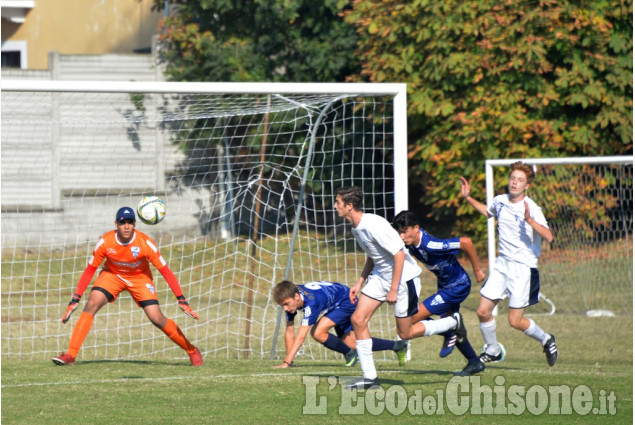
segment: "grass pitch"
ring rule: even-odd
[[[544,329],[556,335],[560,356],[557,364],[549,369],[539,343],[508,327],[504,315],[497,319],[499,340],[508,348],[505,362],[490,365],[478,380],[459,388],[459,400],[467,411],[459,413],[451,399],[453,374],[465,365],[458,349],[446,359],[438,358],[441,337],[421,338],[412,341],[413,359],[403,368],[398,367],[396,359],[376,361],[382,389],[363,392],[344,391],[340,383],[360,375],[359,366],[344,368],[343,361],[296,358],[297,367],[289,369],[272,369],[280,360],[237,360],[208,358],[201,368],[192,368],[187,361],[166,359],[109,361],[105,360],[79,361],[72,367],[55,367],[50,360],[32,361],[6,360],[2,361],[2,422],[8,424],[169,424],[218,423],[253,424],[311,423],[348,424],[397,422],[402,425],[434,421],[435,425],[454,424],[631,424],[633,420],[633,317],[605,318],[588,318],[577,315],[557,315],[534,318]],[[465,311],[470,338],[477,348],[482,341],[473,312]],[[556,401],[548,399],[556,389],[560,391]],[[489,402],[487,394],[490,388],[493,402]],[[572,413],[566,413],[567,404]]]

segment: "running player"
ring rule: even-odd
[[[487,218],[496,217],[498,230],[499,250],[492,273],[481,289],[481,298],[477,313],[486,347],[480,358],[483,363],[501,361],[502,355],[496,339],[496,324],[493,314],[493,310],[500,300],[509,296],[509,307],[508,320],[511,326],[541,343],[549,365],[553,367],[558,357],[555,337],[545,332],[531,319],[524,316],[525,308],[539,301],[540,280],[537,265],[543,239],[552,242],[554,238],[541,209],[525,192],[533,181],[535,174],[531,166],[519,161],[511,164],[508,187],[508,193],[496,196],[489,207],[469,196],[470,184],[464,177],[460,178],[462,195],[476,210]]]
[[[393,219],[393,226],[399,234],[412,256],[419,260],[429,270],[437,276],[437,292],[424,300],[419,306],[419,311],[413,318],[413,322],[429,319],[431,315],[445,317],[459,311],[460,305],[469,295],[471,288],[471,279],[465,270],[459,263],[456,256],[461,249],[468,255],[477,281],[484,281],[485,275],[479,265],[478,257],[471,239],[467,237],[440,239],[431,235],[421,228],[414,213],[410,211],[402,211]],[[486,367],[479,359],[467,338],[457,344],[457,336],[455,331],[450,330],[442,334],[445,338],[440,353],[440,357],[445,357],[452,353],[455,345],[469,362],[458,375],[470,375],[483,371]]]
[[[359,359],[356,351],[355,336],[352,326],[351,317],[355,310],[355,306],[350,300],[348,287],[339,283],[322,281],[312,282],[297,286],[293,283],[285,280],[274,286],[273,297],[277,304],[281,305],[286,313],[287,324],[285,335],[286,356],[282,363],[274,367],[281,368],[293,366],[293,360],[309,332],[314,339],[329,349],[343,354],[345,358],[345,366],[350,367],[355,365]],[[401,340],[393,341],[376,338],[372,338],[372,351],[392,350],[396,352],[401,366],[405,364],[407,342]],[[294,318],[299,310],[303,310],[304,316],[296,336],[294,328]],[[337,336],[329,332],[330,328],[335,328]]]
[[[195,319],[200,318],[191,308],[183,294],[177,279],[161,255],[154,241],[142,232],[135,230],[136,218],[132,208],[122,207],[117,211],[115,223],[116,229],[105,233],[99,240],[62,319],[62,323],[66,323],[77,307],[82,296],[92,279],[99,265],[105,260],[104,266],[94,283],[88,301],[73,330],[68,351],[51,359],[57,365],[73,365],[86,335],[90,331],[95,314],[109,302],[113,302],[122,291],[128,291],[134,300],[144,311],[151,322],[188,353],[192,366],[199,366],[203,364],[202,356],[199,350],[188,341],[174,321],[164,316],[160,308],[149,265],[150,261],[164,277],[177,299],[180,307],[186,314]]]
[[[352,232],[358,244],[367,255],[366,261],[358,281],[350,291],[351,302],[357,302],[356,309],[351,319],[357,340],[356,344],[363,377],[346,388],[366,389],[380,386],[372,354],[372,342],[368,325],[370,318],[383,302],[393,305],[398,334],[401,339],[406,340],[416,337],[440,334],[450,330],[455,330],[460,341],[467,335],[460,313],[455,313],[450,317],[432,321],[420,321],[413,324],[412,317],[417,313],[421,270],[406,250],[403,241],[387,220],[375,214],[365,213],[361,210],[364,196],[362,189],[358,187],[341,187],[336,192],[334,207],[339,217],[343,218],[352,224]],[[362,284],[366,283],[362,291]]]

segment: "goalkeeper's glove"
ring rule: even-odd
[[[69,303],[66,311],[62,319],[62,323],[65,324],[70,318],[70,317],[74,311],[78,308],[79,302],[82,296],[76,293],[75,293],[72,298],[72,299]]]
[[[199,316],[192,310],[184,296],[179,296],[177,297],[179,306],[185,314],[197,320],[199,319]]]

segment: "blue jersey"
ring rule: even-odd
[[[471,284],[469,276],[465,270],[458,261],[456,256],[460,248],[460,238],[442,239],[436,238],[420,228],[420,242],[418,246],[408,245],[407,247],[412,256],[418,259],[429,270],[437,276],[437,284],[439,289],[450,288],[460,285]]]
[[[301,323],[302,326],[311,326],[317,322],[321,314],[326,314],[344,304],[350,304],[349,293],[349,288],[343,284],[323,281],[313,282],[297,286],[305,306],[301,309],[304,313],[304,317]],[[293,321],[297,313],[291,314],[286,312],[287,321]]]

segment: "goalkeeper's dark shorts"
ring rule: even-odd
[[[102,292],[107,297],[109,302],[114,302],[120,293],[124,291],[128,291],[136,303],[142,308],[154,304],[158,304],[158,298],[151,278],[144,274],[122,276],[104,270],[98,276],[93,286],[92,290],[96,290]]]

